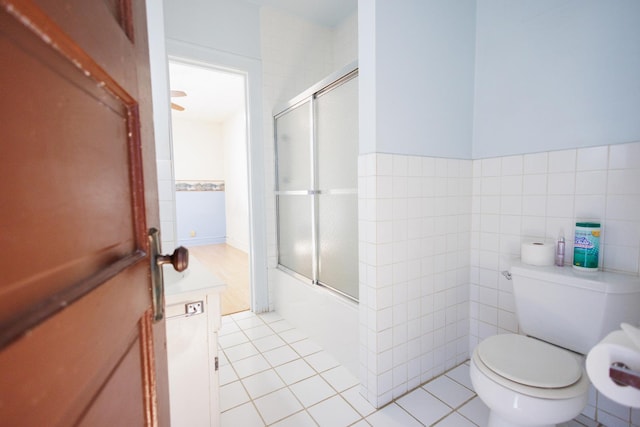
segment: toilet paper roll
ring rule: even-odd
[[[640,390],[627,386],[621,386],[616,384],[609,376],[609,367],[614,363],[622,363],[636,372],[640,372],[640,351],[633,343],[624,331],[618,330],[606,336],[603,340],[590,350],[587,357],[586,364],[587,373],[591,381],[598,391],[602,393],[610,399],[622,405],[639,408],[640,406]]]
[[[522,243],[521,248],[521,261],[526,264],[538,266],[547,266],[554,265],[555,251],[555,245],[553,244],[541,242],[531,242],[527,243]]]
[[[622,323],[621,328],[626,334],[633,344],[637,347],[638,351],[640,351],[640,328],[637,328],[631,325],[626,323]]]

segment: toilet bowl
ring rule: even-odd
[[[532,266],[515,262],[511,266],[514,299],[519,329],[525,335],[505,334],[485,338],[474,350],[471,361],[470,374],[475,391],[490,410],[489,427],[537,426],[546,427],[571,420],[580,413],[587,403],[589,381],[584,368],[584,355],[606,335],[619,327],[620,323],[640,324],[640,281],[639,277],[603,271],[585,273],[574,269],[556,266]]]
[[[587,404],[589,381],[584,369],[582,357],[576,354],[533,338],[514,334],[505,334],[489,337],[478,345],[472,355],[470,371],[471,381],[478,396],[490,409],[489,427],[513,427],[522,426],[549,427],[576,418]]]

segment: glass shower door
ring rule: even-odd
[[[277,187],[276,192],[278,235],[278,263],[280,267],[308,278],[312,283],[324,285],[354,300],[358,299],[358,232],[357,209],[358,95],[357,70],[317,91],[275,116],[276,158]]]
[[[357,168],[358,146],[358,80],[353,78],[316,95],[316,144],[318,237],[318,279],[320,283],[352,298],[358,299],[358,275]]]
[[[313,212],[312,195],[309,190],[312,189],[313,177],[313,172],[310,166],[312,159],[312,107],[310,100],[293,108],[276,118],[275,124],[276,138],[277,180],[276,199],[278,215],[278,230],[279,264],[292,271],[314,280],[313,271],[314,260],[313,227],[312,220]]]

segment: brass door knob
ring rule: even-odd
[[[188,251],[185,247],[179,247],[170,255],[162,255],[160,249],[160,242],[159,231],[152,227],[149,231],[150,271],[151,269],[152,292],[154,319],[156,322],[162,320],[164,316],[164,285],[162,265],[167,264],[171,264],[176,271],[181,272],[187,269],[189,260]]]
[[[180,246],[174,250],[173,254],[169,255],[157,255],[156,261],[158,265],[172,264],[176,271],[181,272],[188,268],[189,257],[189,253],[187,248]]]

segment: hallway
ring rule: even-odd
[[[222,315],[226,315],[241,312],[250,309],[249,257],[247,253],[227,244],[216,244],[212,245],[194,246],[188,248],[190,255],[196,258],[227,285],[227,289],[221,294],[221,303]]]

